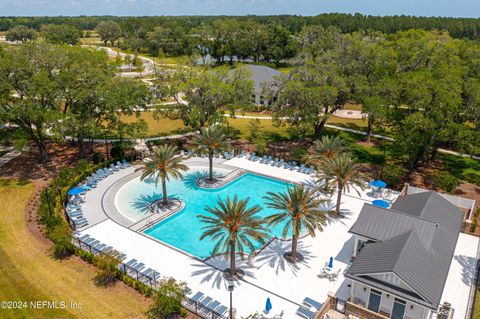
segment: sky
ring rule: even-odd
[[[129,16],[158,15],[246,15],[250,14],[261,15],[277,14],[316,15],[322,13],[338,12],[347,13],[359,13],[371,15],[398,15],[468,17],[480,17],[480,0],[0,0],[0,16],[51,16],[106,15]]]

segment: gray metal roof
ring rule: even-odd
[[[351,228],[351,232],[371,239],[376,242],[368,244],[363,248],[347,273],[347,277],[354,279],[371,280],[368,275],[393,272],[416,293],[408,297],[435,309],[439,306],[463,219],[463,213],[436,192],[428,192],[401,197],[392,205],[392,209],[385,209],[365,204],[357,220]],[[374,286],[392,290],[392,286],[376,282]],[[397,289],[399,293],[405,294],[405,290]]]
[[[252,75],[252,79],[255,85],[255,94],[261,94],[263,90],[264,86],[272,82],[276,76],[281,75],[281,72],[269,67],[265,66],[250,64],[244,66],[250,71]]]
[[[436,223],[407,214],[398,211],[385,209],[375,206],[369,204],[365,204],[361,212],[359,217],[349,231],[352,233],[366,237],[375,241],[383,241],[397,236],[413,229],[417,230],[419,238],[426,247],[429,247],[433,237],[435,230],[437,226]]]

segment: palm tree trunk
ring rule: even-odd
[[[213,181],[213,154],[209,154],[209,181]]]
[[[292,241],[291,258],[294,260],[296,260],[297,256],[297,251],[298,239],[298,235],[294,233],[292,237]]]
[[[232,240],[230,240],[230,267],[229,271],[231,276],[235,276],[236,272],[235,255],[235,242]]]
[[[340,216],[340,206],[342,194],[343,187],[339,184],[338,187],[337,201],[336,206],[336,212],[337,216]]]
[[[162,190],[163,196],[162,203],[163,205],[167,205],[168,203],[167,193],[166,182],[165,178],[162,178]]]

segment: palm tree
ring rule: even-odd
[[[162,146],[154,148],[154,149],[151,155],[151,160],[142,163],[142,167],[136,169],[136,171],[142,171],[142,174],[140,178],[142,181],[148,177],[154,177],[156,188],[161,179],[163,196],[162,204],[167,206],[168,202],[166,183],[171,177],[178,179],[183,179],[182,171],[187,171],[188,167],[182,163],[183,158],[180,156],[176,156],[177,150],[178,150],[176,146]]]
[[[212,215],[197,215],[201,222],[207,225],[203,227],[204,231],[200,238],[202,240],[207,237],[210,237],[212,241],[216,241],[212,254],[214,256],[224,253],[230,261],[230,265],[229,272],[230,276],[235,276],[237,272],[235,264],[235,255],[237,250],[243,257],[246,248],[252,252],[255,251],[255,241],[264,244],[269,237],[267,230],[264,226],[265,220],[255,215],[262,209],[257,205],[248,207],[249,198],[239,200],[236,194],[232,200],[229,196],[224,202],[219,196],[216,207],[207,207],[204,209]]]
[[[298,239],[302,229],[306,229],[310,236],[315,237],[315,229],[322,231],[324,226],[328,225],[329,219],[329,212],[320,209],[321,205],[328,201],[317,197],[315,189],[307,188],[300,186],[294,185],[294,188],[288,187],[287,191],[278,193],[268,192],[264,198],[267,199],[266,205],[279,211],[279,212],[266,218],[269,226],[274,226],[282,222],[286,222],[281,236],[286,237],[290,228],[292,232],[292,249],[288,256],[292,261],[297,261],[297,247]]]
[[[331,137],[333,136],[325,135],[319,140],[315,141],[311,148],[311,153],[306,155],[304,158],[307,164],[312,164],[317,166],[317,168],[328,159],[339,155],[348,151],[348,149],[345,145],[343,139],[337,136]]]
[[[208,180],[213,182],[213,158],[215,154],[223,152],[229,149],[229,146],[227,142],[227,136],[224,134],[222,129],[217,127],[212,126],[208,128],[201,128],[200,134],[196,136],[193,140],[193,145],[194,151],[203,154],[207,154],[209,159],[209,175]]]
[[[345,145],[343,139],[337,136],[324,135],[320,140],[315,141],[310,150],[309,154],[305,155],[304,159],[306,164],[315,165],[318,170],[322,170],[322,166],[324,165],[327,160],[340,155],[340,154],[347,153],[348,149]],[[328,186],[329,182],[328,178],[324,178],[324,186],[322,190],[325,194],[329,192]]]
[[[350,186],[359,193],[359,191],[355,188],[358,187],[363,190],[365,187],[359,173],[359,166],[349,154],[343,154],[326,160],[323,167],[318,176],[322,180],[328,179],[329,184],[332,188],[336,188],[337,192],[336,214],[340,217],[340,206],[342,193],[350,190]]]

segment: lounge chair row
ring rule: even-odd
[[[73,224],[75,230],[88,226],[88,220],[84,217],[80,206],[76,204],[70,203],[68,203],[66,207],[66,213],[68,216],[71,224]]]
[[[89,251],[95,255],[100,254],[111,254],[117,257],[120,261],[119,269],[131,277],[143,282],[154,287],[160,278],[160,273],[151,268],[146,268],[145,264],[137,261],[136,259],[131,259],[127,262],[123,262],[126,258],[126,254],[114,250],[112,246],[108,246],[88,234],[82,235],[78,232],[73,233],[73,241],[74,245],[81,249]]]
[[[111,254],[117,256],[120,260],[124,259],[126,255],[118,252],[114,250],[112,246],[108,246],[104,244],[87,234],[80,236],[80,232],[75,232],[73,235],[74,239],[73,244],[79,248],[85,250],[87,250],[96,255],[101,253],[104,254]]]
[[[265,155],[261,158],[254,153],[251,154],[247,152],[242,151],[239,155],[239,157],[244,157],[252,161],[257,161],[260,163],[268,165],[275,167],[284,168],[289,170],[296,171],[309,175],[314,173],[314,166],[305,167],[302,163],[299,167],[295,161],[286,162],[283,158],[273,158],[270,156]]]
[[[323,304],[308,297],[307,297],[303,299],[302,305],[297,310],[296,314],[301,317],[307,319],[311,319],[315,318],[316,314],[323,306]],[[310,310],[314,308],[315,310],[316,308],[316,312]]]
[[[118,161],[116,164],[111,163],[109,167],[99,169],[90,176],[86,177],[86,182],[77,184],[76,187],[85,190],[85,192],[70,197],[66,207],[66,214],[68,215],[70,222],[72,226],[75,230],[88,226],[88,220],[84,217],[81,209],[81,205],[85,200],[85,193],[90,190],[96,187],[98,181],[106,177],[114,172],[131,166],[126,160]]]
[[[183,306],[192,311],[199,314],[209,318],[215,318],[212,313],[219,315],[223,317],[227,313],[228,309],[227,307],[223,305],[218,301],[210,297],[205,295],[204,293],[199,291],[191,297],[187,295],[186,296]]]
[[[143,282],[154,287],[156,286],[156,284],[161,277],[159,272],[151,268],[146,268],[145,264],[134,259],[130,259],[129,261],[121,264],[119,269],[121,270],[131,277]]]

